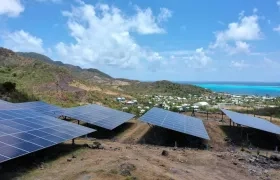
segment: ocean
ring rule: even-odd
[[[260,83],[254,82],[178,82],[176,83],[185,84],[191,84],[199,86],[204,88],[209,89],[215,92],[223,92],[238,95],[253,95],[264,96],[268,95],[273,97],[280,96],[280,83],[270,83],[258,82]]]

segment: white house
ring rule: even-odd
[[[208,106],[210,105],[206,102],[198,102],[194,104],[194,106],[198,106],[199,107],[204,106]]]

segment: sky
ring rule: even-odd
[[[267,1],[253,0],[248,1],[240,0],[225,1],[221,0],[178,0],[174,1],[164,0],[102,0],[98,1],[92,0],[0,0],[0,46],[16,51],[41,53],[48,56],[54,60],[87,68],[96,68],[114,77],[134,79],[148,81],[160,80],[183,81],[241,81],[280,82],[280,0],[271,0]]]

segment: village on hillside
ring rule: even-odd
[[[143,114],[147,111],[153,107],[160,107],[164,109],[176,112],[201,111],[206,111],[213,112],[217,111],[221,108],[235,109],[237,108],[252,109],[269,108],[273,108],[277,107],[280,103],[280,98],[267,96],[241,95],[234,95],[226,93],[213,93],[210,95],[196,95],[188,94],[184,97],[171,96],[156,94],[158,95],[143,95],[136,99],[128,99],[124,97],[115,97],[117,102],[121,103],[123,112],[124,111],[130,112],[133,109],[137,109],[136,113],[139,115]]]

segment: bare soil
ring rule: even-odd
[[[260,158],[255,150],[246,148],[242,152],[240,144],[229,141],[225,141],[226,138],[231,139],[236,138],[226,131],[232,131],[237,137],[235,127],[228,129],[228,119],[224,116],[224,121],[220,121],[221,117],[213,114],[209,116],[207,121],[202,114],[196,114],[203,119],[211,141],[202,143],[208,144],[208,149],[197,147],[190,148],[189,143],[184,144],[184,140],[189,138],[182,134],[153,127],[134,119],[111,132],[103,131],[99,131],[92,134],[91,138],[80,138],[75,140],[75,146],[68,142],[37,152],[32,155],[26,156],[9,161],[3,164],[0,173],[0,179],[17,179],[76,180],[130,180],[134,179],[141,180],[169,180],[173,179],[177,180],[222,180],[226,179],[230,180],[273,179],[280,179],[280,169],[268,167],[268,161],[263,164],[258,163]],[[260,148],[260,154],[268,156],[273,153],[273,148],[268,147]],[[102,144],[102,148],[98,149],[94,149],[87,147],[96,141]],[[174,148],[173,141],[178,141],[178,147]],[[163,150],[168,152],[167,156],[162,155]],[[92,137],[98,137],[98,139],[93,139]]]

